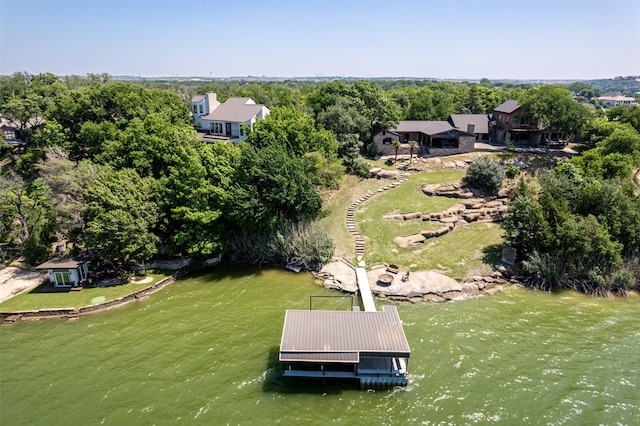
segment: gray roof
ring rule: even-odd
[[[203,116],[202,119],[214,121],[233,122],[245,122],[250,120],[255,117],[264,106],[265,105],[256,104],[249,98],[232,97],[225,102],[221,104],[207,115]]]
[[[516,101],[518,100],[508,100],[503,103],[495,108],[494,111],[501,112],[509,114],[512,113],[522,106]]]
[[[396,307],[392,306],[383,306],[383,310],[374,312],[358,311],[286,310],[286,312],[280,350],[280,361],[320,362],[325,361],[348,363],[358,363],[360,353],[373,353],[409,356],[410,350]]]
[[[431,135],[440,133],[454,129],[449,122],[445,121],[400,121],[398,125],[395,130],[402,133],[410,133],[417,132],[426,134]]]
[[[474,124],[475,128],[474,133],[483,134],[489,134],[489,116],[486,114],[450,114],[450,119],[453,124],[453,126],[457,128],[466,132],[469,124]]]
[[[447,121],[412,121],[400,121],[398,125],[393,131],[401,133],[422,133],[431,136],[443,133],[454,131],[458,133],[462,133],[467,134],[466,129],[458,129],[453,126]]]
[[[205,99],[205,95],[196,95],[192,97],[191,102],[195,103],[203,101]]]
[[[51,269],[73,269],[78,267],[87,262],[85,261],[79,261],[69,258],[54,258],[34,268],[38,270]]]

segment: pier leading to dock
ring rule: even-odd
[[[360,293],[364,308],[364,311],[369,312],[376,312],[376,308],[371,290],[369,283],[368,277],[365,269],[361,267],[358,267],[355,269],[357,282]]]

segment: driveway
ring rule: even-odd
[[[36,272],[13,267],[0,266],[0,303],[16,295],[29,290],[39,285],[46,278],[47,274],[40,272]]]

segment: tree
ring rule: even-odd
[[[628,155],[632,157],[635,165],[640,167],[640,134],[628,125],[624,127],[615,129],[612,133],[601,142],[599,146],[601,147],[604,154],[618,153]]]
[[[309,114],[291,107],[277,107],[272,109],[269,115],[264,119],[257,122],[254,126],[254,130],[249,135],[246,141],[260,148],[275,145],[287,150],[293,155],[300,157],[307,153],[317,151],[330,158],[336,158],[338,145],[335,135],[321,127],[316,127],[313,119]]]
[[[81,242],[85,224],[84,220],[88,208],[84,199],[84,193],[88,187],[92,186],[100,166],[94,164],[87,160],[82,161],[76,164],[67,158],[65,152],[49,148],[47,156],[47,161],[38,168],[42,178],[50,187],[54,195],[51,202],[52,215],[56,218],[56,231],[60,233],[62,237],[72,242]]]
[[[522,98],[522,104],[524,112],[535,119],[541,120],[540,121],[547,132],[547,149],[549,149],[551,141],[551,136],[553,132],[562,132],[569,135],[578,133],[586,120],[587,114],[587,109],[573,99],[570,91],[560,87],[541,85],[527,91]]]
[[[416,141],[412,140],[410,142],[409,140],[410,152],[410,163],[412,160],[413,153],[414,149],[418,146],[418,143]]]
[[[155,182],[152,178],[143,179],[133,169],[125,169],[118,171],[107,169],[97,174],[94,184],[85,191],[85,199],[88,204],[86,223],[87,244],[98,251],[100,257],[111,262],[122,263],[134,259],[147,260],[157,251],[156,245],[159,239],[153,232],[158,219],[158,210],[153,198]]]
[[[21,245],[38,233],[46,224],[48,217],[50,190],[43,180],[37,179],[30,182],[13,173],[6,175],[0,175],[0,231],[0,240]]]
[[[240,156],[240,151],[234,144],[219,143],[211,144],[181,145],[177,151],[177,159],[169,169],[161,203],[167,225],[163,230],[166,235],[166,239],[175,254],[186,255],[202,258],[217,254],[226,249],[228,242],[228,221],[224,213],[231,198],[230,192],[236,167]]]
[[[497,193],[500,188],[501,187],[505,177],[505,173],[500,164],[488,156],[481,156],[474,161],[469,167],[465,176],[463,179],[465,183],[482,190],[491,193]]]
[[[515,248],[521,256],[527,256],[546,247],[551,236],[549,226],[544,216],[541,205],[531,197],[523,195],[519,195],[512,199],[509,206],[506,217],[502,225],[505,230],[505,240],[508,245]]]
[[[278,145],[270,145],[260,149],[247,143],[239,143],[241,157],[237,166],[228,206],[228,219],[239,229],[264,233],[269,233],[278,229],[282,223],[292,223],[315,219],[320,211],[322,201],[320,195],[316,192],[310,179],[306,173],[303,161]]]
[[[401,146],[401,144],[399,140],[394,140],[393,143],[393,145],[395,149],[395,157],[394,162],[397,162],[398,153],[399,149]]]

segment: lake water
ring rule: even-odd
[[[412,353],[409,363],[409,387],[384,390],[362,390],[345,383],[330,384],[284,381],[278,373],[277,353],[286,309],[308,309],[310,295],[339,295],[319,286],[310,275],[250,267],[232,267],[181,279],[144,301],[74,321],[52,320],[1,325],[0,330],[0,425],[37,424],[309,424],[478,424],[625,425],[640,424],[640,296],[626,299],[595,299],[572,293],[547,294],[511,286],[493,296],[442,304],[398,305]],[[346,307],[347,299],[314,299],[315,307]]]

